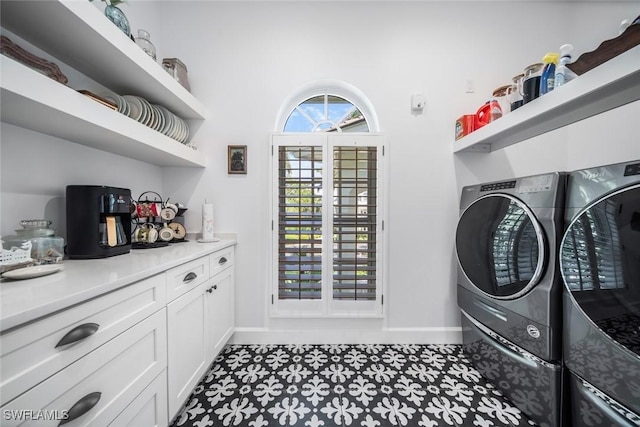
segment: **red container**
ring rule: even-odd
[[[475,129],[478,129],[495,120],[496,120],[502,116],[502,110],[497,100],[492,100],[487,102],[482,106],[478,110],[476,114]]]
[[[475,125],[476,115],[464,115],[456,120],[455,129],[455,141],[469,134],[475,130]]]

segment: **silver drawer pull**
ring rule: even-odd
[[[84,339],[94,334],[98,329],[99,325],[95,323],[88,323],[77,326],[63,336],[62,338],[55,347],[56,348],[76,342]]]
[[[62,420],[58,425],[59,426],[66,424],[80,417],[86,413],[94,407],[99,401],[101,397],[101,392],[93,392],[83,397],[70,408],[67,413],[68,414],[67,418]]]
[[[196,273],[192,272],[190,272],[183,278],[183,282],[186,283],[188,283],[194,280],[198,277]]]
[[[221,265],[225,264],[228,260],[224,257],[221,257],[219,260],[219,264]]]

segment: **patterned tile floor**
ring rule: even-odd
[[[316,427],[352,426],[373,427],[401,426],[422,427],[451,426],[480,427],[503,426],[535,426],[533,422],[511,404],[473,368],[459,345],[228,345],[216,359],[173,422],[171,426],[221,426],[260,427],[283,426]]]

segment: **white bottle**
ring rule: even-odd
[[[555,73],[554,88],[556,88],[574,79],[577,75],[566,66],[568,64],[572,62],[572,57],[571,55],[574,47],[570,44],[565,44],[560,47],[560,59]]]

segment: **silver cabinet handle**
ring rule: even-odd
[[[80,417],[86,413],[94,407],[99,401],[101,397],[101,392],[93,392],[83,397],[71,407],[68,411],[68,417],[62,420],[58,425],[59,426],[66,424]]]
[[[609,404],[604,401],[590,390],[584,387],[582,395],[588,399],[599,409],[603,412],[607,419],[609,421],[618,425],[623,426],[627,426],[631,427],[633,424],[626,418],[612,408]]]
[[[65,334],[55,347],[56,348],[76,342],[84,339],[92,335],[99,329],[99,325],[95,323],[85,323],[74,328]]]
[[[196,273],[192,272],[190,272],[183,278],[183,282],[185,283],[189,283],[194,280],[198,277]]]
[[[501,352],[508,358],[517,360],[520,363],[528,366],[531,368],[535,368],[539,369],[539,365],[534,361],[526,357],[522,354],[511,349],[507,347],[492,337],[483,330],[483,327],[473,320],[463,311],[463,315],[475,326],[477,332],[485,342],[493,348]]]
[[[507,320],[506,314],[499,310],[479,300],[475,299],[474,299],[473,303],[478,307],[499,319],[506,322]]]

